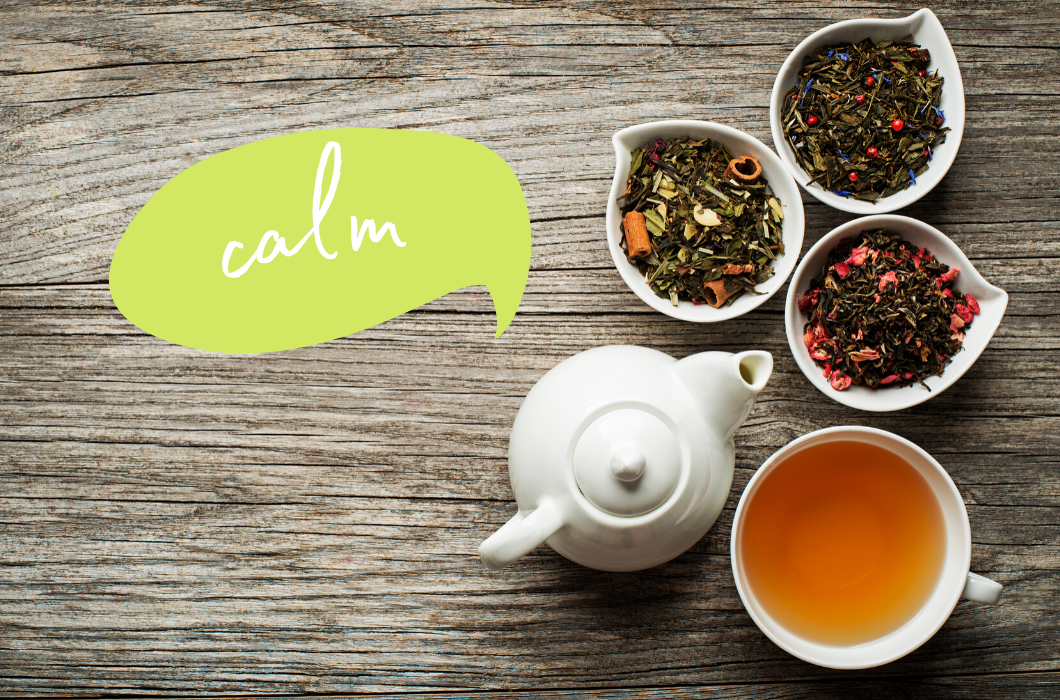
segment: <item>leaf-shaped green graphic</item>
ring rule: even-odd
[[[480,144],[453,136],[426,132],[367,129],[337,129],[296,133],[255,142],[212,156],[176,176],[147,202],[124,233],[110,265],[110,291],[124,317],[148,333],[184,346],[220,352],[266,352],[306,346],[340,337],[376,325],[466,285],[486,285],[495,304],[498,337],[512,321],[527,281],[530,258],[529,214],[516,176],[501,158]]]

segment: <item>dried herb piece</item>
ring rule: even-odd
[[[854,384],[872,387],[904,387],[941,373],[962,346],[965,329],[980,310],[974,297],[962,293],[953,286],[959,271],[939,262],[925,248],[917,248],[897,234],[880,228],[843,241],[830,253],[824,268],[797,304],[810,319],[804,326],[804,341],[811,356],[835,390],[843,390]]]
[[[631,262],[637,265],[654,292],[677,307],[679,299],[719,307],[731,303],[745,292],[755,293],[755,286],[775,274],[770,264],[784,252],[782,237],[783,208],[762,176],[761,164],[751,156],[736,158],[722,145],[710,140],[696,141],[686,137],[665,141],[661,139],[633,151],[631,169],[625,194],[619,199],[623,220],[624,245]],[[629,231],[631,212],[640,212],[650,237],[651,252],[643,257],[637,231]]]
[[[944,80],[937,72],[927,73],[931,53],[908,40],[873,42],[868,39],[858,43],[823,47],[804,59],[797,83],[785,96],[782,111],[783,129],[800,167],[825,189],[841,195],[871,202],[908,188],[928,167],[934,148],[944,141],[949,128],[943,126],[945,115],[939,108]]]

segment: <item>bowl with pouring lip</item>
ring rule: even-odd
[[[921,9],[907,17],[899,19],[861,19],[849,20],[828,26],[812,34],[795,48],[784,62],[774,83],[769,109],[772,138],[780,158],[798,183],[811,195],[822,202],[839,210],[862,215],[887,213],[909,205],[923,197],[941,181],[955,160],[963,136],[965,117],[965,100],[961,75],[954,51],[938,18],[929,9]],[[938,108],[945,114],[945,125],[951,129],[944,142],[935,147],[927,170],[909,188],[872,202],[841,196],[809,182],[811,178],[799,165],[794,154],[793,145],[785,136],[783,126],[784,97],[787,91],[798,82],[798,74],[804,58],[823,46],[845,43],[854,43],[869,38],[875,42],[909,38],[931,53],[928,72],[937,71],[945,80]]]
[[[757,139],[739,130],[713,122],[690,120],[668,120],[637,125],[618,131],[612,138],[616,159],[616,169],[606,208],[606,228],[608,245],[614,262],[623,280],[640,299],[656,310],[678,319],[696,322],[715,322],[734,318],[760,306],[780,289],[795,268],[802,246],[805,224],[801,195],[795,181],[775,153]],[[730,304],[717,308],[681,300],[675,308],[669,298],[658,297],[651,289],[637,266],[629,261],[621,244],[623,236],[620,226],[623,219],[619,201],[626,188],[632,162],[631,155],[634,150],[658,139],[684,138],[700,140],[708,138],[722,144],[736,157],[747,155],[755,157],[761,165],[762,175],[783,209],[782,237],[785,253],[773,262],[774,275],[756,287],[757,294],[745,293]]]
[[[975,362],[985,349],[1000,324],[1008,303],[1008,293],[986,281],[956,244],[937,229],[918,220],[898,215],[886,214],[855,219],[830,231],[807,252],[795,272],[788,290],[785,307],[785,325],[788,344],[799,367],[810,382],[822,392],[839,403],[864,411],[884,412],[904,409],[921,403],[939,394],[955,383]],[[979,303],[980,312],[966,329],[961,350],[955,354],[939,376],[930,376],[923,381],[926,387],[916,383],[906,387],[890,387],[872,388],[852,385],[841,391],[834,389],[811,357],[803,339],[804,327],[810,316],[798,308],[798,302],[809,289],[811,281],[822,271],[829,255],[843,239],[881,228],[895,232],[915,246],[924,248],[940,262],[960,270],[954,285],[963,293],[972,295]]]

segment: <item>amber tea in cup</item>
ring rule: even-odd
[[[886,448],[862,441],[840,440],[811,444],[784,457],[760,484],[746,506],[737,548],[749,592],[776,622],[798,636],[818,644],[848,646],[879,639],[900,628],[924,607],[938,584],[946,553],[946,526],[938,499],[924,476],[906,460]]]

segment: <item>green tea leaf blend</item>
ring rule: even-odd
[[[781,112],[784,133],[801,168],[824,189],[845,197],[874,201],[908,188],[928,169],[934,148],[946,139],[945,115],[939,107],[944,80],[937,72],[927,73],[930,53],[910,41],[884,41],[875,43],[868,39],[858,43],[823,47],[804,59],[796,85],[786,93]]]
[[[626,192],[618,199],[623,216],[623,242],[628,258],[638,266],[654,293],[677,306],[680,300],[719,307],[731,303],[745,292],[756,293],[755,287],[775,274],[771,264],[784,250],[782,236],[783,209],[764,178],[757,159],[746,155],[735,158],[721,143],[679,138],[666,141],[661,139],[634,150]]]
[[[879,228],[842,241],[828,256],[824,269],[811,281],[809,289],[798,302],[798,308],[810,318],[804,326],[804,342],[811,356],[835,390],[843,390],[854,384],[870,387],[904,387],[941,373],[962,346],[965,330],[980,310],[977,300],[954,287],[959,270],[938,262],[930,252],[912,245],[898,234]]]

